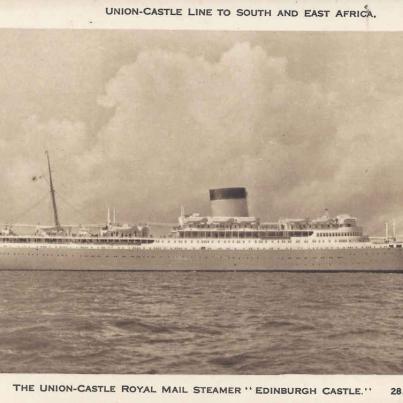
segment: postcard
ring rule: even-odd
[[[396,1],[249,1],[158,0],[124,1],[99,0],[83,2],[1,2],[0,137],[0,402],[361,402],[399,401],[403,386],[403,317],[400,311],[403,286],[402,139],[403,111],[403,5]]]

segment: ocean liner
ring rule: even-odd
[[[370,271],[403,272],[403,253],[402,242],[398,241],[395,234],[375,239],[364,234],[356,219],[346,214],[330,217],[327,212],[321,217],[314,219],[281,219],[275,222],[261,222],[257,218],[249,216],[246,191],[245,187],[210,189],[211,216],[201,216],[197,214],[185,215],[182,209],[178,224],[164,236],[153,236],[148,225],[120,225],[110,218],[109,210],[106,225],[90,229],[63,227],[59,221],[50,163],[47,153],[50,191],[54,217],[54,227],[40,228],[32,235],[17,234],[11,226],[3,226],[0,237],[0,270],[103,270],[146,271],[150,270],[173,271]]]

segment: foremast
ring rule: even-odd
[[[54,186],[53,185],[52,174],[49,155],[48,151],[46,149],[45,153],[47,157],[48,166],[49,178],[50,190],[52,203],[54,218],[55,227],[58,232],[62,230],[59,219],[58,214],[57,206],[56,202]]]

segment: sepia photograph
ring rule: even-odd
[[[0,373],[277,375],[282,374],[398,374],[403,372],[402,334],[403,330],[403,213],[402,206],[403,135],[403,34],[398,32],[304,32],[23,29],[0,29],[0,92],[2,96],[0,111]]]

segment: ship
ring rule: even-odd
[[[209,189],[211,215],[205,216],[195,213],[186,215],[182,207],[178,222],[165,235],[153,236],[149,225],[124,225],[116,223],[116,218],[111,219],[109,210],[106,224],[88,228],[78,226],[75,230],[60,224],[49,156],[47,152],[48,174],[54,221],[54,226],[38,228],[33,234],[17,234],[11,225],[3,226],[0,235],[0,270],[131,271],[274,271],[351,272],[403,272],[403,253],[402,242],[397,239],[394,226],[393,234],[375,238],[366,235],[355,217],[345,214],[331,217],[327,210],[319,218],[286,218],[271,222],[262,222],[257,218],[249,215],[247,191],[245,187],[232,187]]]

